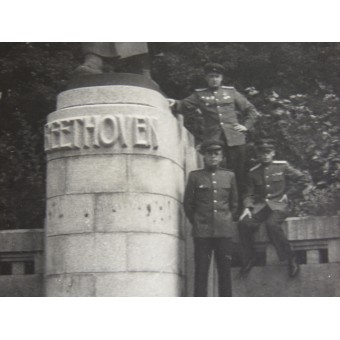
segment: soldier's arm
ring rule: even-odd
[[[243,125],[249,130],[254,126],[256,120],[259,115],[259,114],[256,110],[253,104],[252,104],[242,95],[235,89],[234,91],[235,93],[235,102],[236,106],[245,116],[245,120]]]
[[[176,112],[184,115],[188,112],[191,112],[199,108],[199,100],[196,94],[197,93],[194,93],[192,94],[186,98],[181,100],[176,100],[175,103],[174,107]]]
[[[194,220],[193,215],[194,217],[195,201],[195,188],[194,177],[192,173],[190,173],[189,176],[184,195],[184,200],[183,205],[185,213],[188,219],[192,225],[194,224]]]
[[[309,182],[309,181],[306,175],[305,175],[300,171],[294,168],[288,163],[287,163],[285,167],[284,173],[287,180],[287,186],[285,194],[289,197],[294,197],[294,196],[299,194],[308,186]]]
[[[235,219],[238,208],[238,193],[235,176],[234,173],[231,180],[231,184],[230,201],[230,209],[233,217]]]

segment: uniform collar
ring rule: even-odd
[[[265,169],[266,169],[272,166],[273,164],[273,162],[269,162],[271,163],[261,163],[262,168]]]
[[[216,92],[220,90],[221,88],[221,86],[215,88],[209,87],[208,86],[208,90],[212,92]]]
[[[218,167],[214,169],[211,169],[206,167],[204,168],[206,172],[211,173],[216,173],[219,169],[220,171],[220,167]]]

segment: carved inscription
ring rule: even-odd
[[[94,115],[54,121],[45,125],[45,151],[49,152],[61,150],[100,148],[108,148],[116,146],[123,148],[131,147],[157,149],[158,147],[158,139],[156,131],[156,127],[157,119],[146,117],[126,117],[117,115],[97,116]]]

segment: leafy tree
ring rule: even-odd
[[[45,163],[43,147],[43,128],[46,119],[46,115],[55,109],[56,95],[65,88],[73,69],[78,62],[76,58],[78,45],[74,44],[24,43],[1,43],[0,48],[0,167],[0,185],[1,189],[0,200],[0,229],[25,228],[43,228],[45,203]]]

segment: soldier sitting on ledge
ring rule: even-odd
[[[303,190],[307,184],[307,180],[304,174],[293,168],[285,161],[274,161],[275,151],[273,140],[263,139],[258,144],[258,150],[260,163],[251,169],[249,175],[249,180],[244,197],[244,205],[245,209],[240,218],[239,227],[240,238],[244,253],[244,264],[239,274],[243,275],[247,274],[255,264],[254,234],[263,222],[265,224],[269,240],[273,243],[280,261],[288,260],[289,276],[294,277],[299,273],[299,265],[296,259],[296,256],[292,249],[282,228],[282,224],[288,216],[288,198]]]

